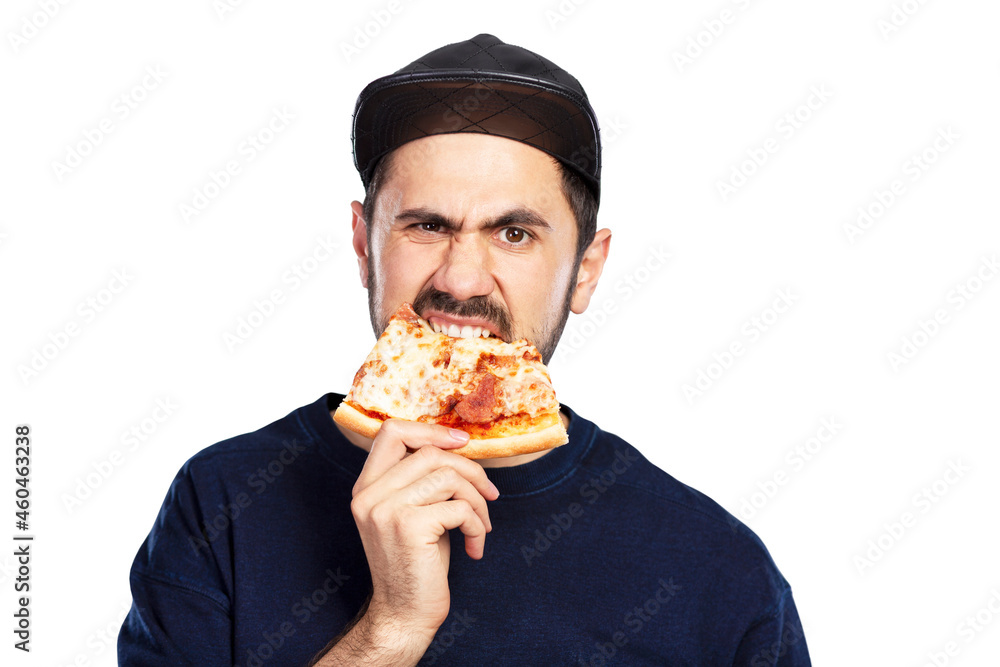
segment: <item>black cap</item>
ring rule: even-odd
[[[597,118],[579,81],[550,61],[524,48],[510,45],[489,34],[481,34],[469,40],[445,46],[431,52],[393,74],[373,81],[361,92],[355,107],[352,137],[355,165],[366,189],[381,157],[409,141],[436,134],[471,132],[490,134],[520,141],[548,153],[580,174],[599,200],[600,189],[601,153]]]

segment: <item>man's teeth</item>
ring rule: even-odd
[[[491,335],[489,330],[485,328],[477,326],[474,327],[467,325],[460,327],[456,324],[444,325],[438,322],[434,322],[430,324],[436,333],[443,333],[452,337],[461,338],[476,338],[481,337],[486,338]]]

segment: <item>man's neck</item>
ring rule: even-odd
[[[540,451],[522,455],[493,459],[483,459],[477,460],[484,468],[497,467],[507,467],[521,465],[537,459],[548,453],[550,449]],[[370,453],[372,445],[372,440],[343,427],[334,421],[334,424],[344,437],[354,445]],[[559,414],[565,428],[569,428],[569,419],[561,410]],[[331,419],[333,414],[331,410]]]

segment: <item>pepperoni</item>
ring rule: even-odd
[[[412,325],[420,325],[420,318],[413,309],[411,304],[407,302],[402,304],[396,312],[394,316]]]
[[[496,377],[488,372],[481,379],[474,390],[457,403],[454,410],[464,421],[472,423],[482,423],[492,420],[498,402]]]

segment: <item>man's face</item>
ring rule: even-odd
[[[368,235],[359,221],[362,206],[355,201],[355,248],[361,261],[362,282],[368,287],[372,322],[378,336],[401,303],[410,301],[422,317],[451,335],[473,335],[478,327],[509,342],[524,337],[535,344],[548,364],[566,321],[576,288],[575,261],[577,224],[563,191],[560,169],[549,155],[514,140],[481,134],[463,133],[436,135],[409,142],[395,151],[389,176],[381,188]]]

